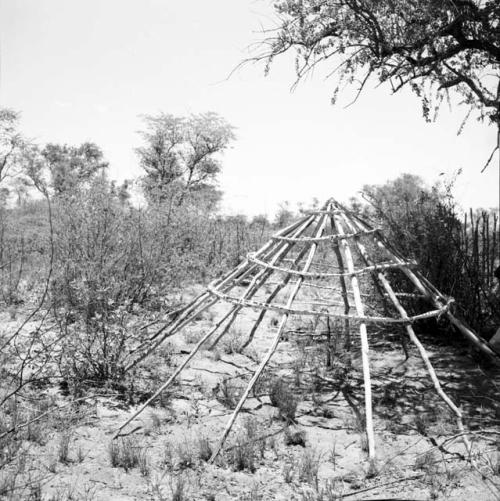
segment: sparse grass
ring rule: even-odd
[[[162,486],[165,475],[165,473],[156,473],[147,477],[148,493],[149,496],[152,501],[170,501],[170,496],[166,492],[166,486]]]
[[[486,458],[487,462],[492,474],[498,476],[500,475],[500,452],[495,452],[494,454],[490,455],[486,455]]]
[[[135,439],[127,437],[126,438],[118,439],[111,442],[109,446],[109,456],[111,464],[115,468],[120,467],[127,471],[139,466],[143,460],[142,457],[145,453],[145,449],[139,445]]]
[[[335,471],[337,466],[337,458],[339,455],[336,450],[336,448],[337,444],[335,440],[334,442],[331,449],[330,450],[328,460],[332,463],[333,467],[334,472]]]
[[[167,440],[164,445],[163,449],[162,453],[163,452],[162,456],[160,460],[160,466],[169,469],[169,470],[173,468],[174,464],[174,453],[173,448],[171,442]]]
[[[87,483],[84,483],[82,487],[78,489],[75,485],[71,484],[62,485],[49,497],[34,497],[32,496],[28,499],[37,501],[43,499],[47,501],[92,501],[96,499],[97,489],[95,485]]]
[[[71,431],[66,431],[60,435],[57,447],[57,451],[58,461],[63,464],[68,464],[70,461],[69,454],[70,446],[72,435]]]
[[[296,465],[292,458],[291,457],[289,461],[285,461],[282,467],[282,470],[283,480],[288,484],[292,483],[295,478],[297,472],[296,469]]]
[[[343,493],[339,491],[335,480],[327,480],[324,485],[319,488],[319,490],[314,489],[312,490],[302,490],[301,495],[300,501],[339,501],[344,499]]]
[[[186,438],[184,441],[178,443],[176,447],[177,459],[177,466],[181,469],[185,469],[194,467],[196,463],[196,457],[194,443]]]
[[[239,497],[239,501],[263,501],[264,499],[264,495],[261,491],[260,486],[256,481],[252,485],[250,490]]]
[[[232,467],[234,471],[241,471],[246,470],[252,473],[254,473],[256,469],[256,454],[255,449],[252,444],[248,444],[245,435],[241,435],[237,437],[236,442],[227,454],[227,461]]]
[[[169,485],[171,493],[171,501],[187,501],[186,480],[183,475],[176,475],[175,477],[171,477],[170,480]]]
[[[143,477],[149,477],[151,472],[151,463],[150,456],[146,448],[144,448],[140,451],[138,461],[138,467],[140,472]]]
[[[271,385],[269,397],[273,406],[278,408],[280,417],[286,421],[294,423],[298,402],[297,400],[285,381],[281,378],[276,378]]]
[[[200,460],[205,462],[209,460],[212,454],[212,447],[210,441],[206,436],[202,435],[198,437],[198,457]]]
[[[232,326],[223,338],[220,343],[221,349],[225,354],[229,355],[242,353],[243,345],[245,341],[245,334],[240,327],[236,326]]]
[[[303,453],[300,459],[298,467],[298,477],[300,481],[305,482],[312,486],[317,490],[319,485],[319,479],[318,475],[321,458],[321,454],[312,448],[306,448]]]
[[[264,457],[266,443],[264,439],[260,439],[261,430],[254,418],[249,418],[244,421],[244,426],[236,438],[235,443],[226,451],[225,456],[227,463],[236,471],[241,471],[246,470],[252,473],[255,472],[257,459]]]

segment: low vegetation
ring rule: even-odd
[[[152,499],[188,499],[192,489],[216,500],[213,487],[201,485],[209,468],[257,477],[261,468],[303,499],[341,499],[348,485],[361,489],[355,482],[373,482],[384,473],[379,464],[370,464],[354,478],[339,478],[341,446],[336,442],[326,450],[316,448],[314,435],[302,422],[328,427],[328,421],[351,433],[351,446],[364,462],[366,450],[359,393],[362,382],[345,350],[346,340],[331,336],[343,330],[343,322],[295,326],[298,332],[315,334],[304,339],[287,332],[283,341],[294,358],[285,369],[262,376],[251,396],[255,405],[245,411],[215,467],[207,466],[215,447],[217,421],[235,408],[241,397],[248,372],[260,360],[262,349],[245,345],[249,331],[241,325],[233,325],[218,345],[204,354],[203,381],[189,375],[182,382],[185,394],[177,386],[162,394],[154,403],[140,434],[110,440],[110,432],[132,408],[145,401],[173,370],[186,349],[198,342],[218,315],[211,309],[201,314],[179,342],[162,344],[149,359],[127,371],[138,350],[163,324],[167,315],[175,316],[201,287],[240,262],[245,253],[258,247],[296,216],[285,203],[272,223],[265,217],[222,216],[216,207],[221,195],[215,185],[222,152],[233,139],[232,128],[218,116],[210,114],[182,118],[163,115],[147,118],[142,136],[145,142],[137,153],[145,174],[136,182],[118,185],[107,177],[107,164],[97,144],[40,146],[25,140],[15,143],[16,178],[8,185],[1,178],[0,221],[0,306],[3,324],[0,334],[0,499],[41,499],[49,479],[64,479],[42,499],[94,499],[97,488],[81,483],[72,490],[68,471],[79,475],[90,465],[133,478],[137,484],[146,485]],[[460,312],[481,333],[490,333],[498,323],[498,293],[492,278],[500,239],[498,217],[494,212],[470,213],[462,220],[447,189],[426,187],[419,179],[405,176],[384,185],[365,187],[367,203],[351,202],[351,208],[374,219],[408,256],[421,262],[427,278],[468,307]],[[388,376],[374,391],[377,410],[385,418],[388,433],[404,428],[425,438],[453,433],[442,416],[420,413],[404,424],[400,418],[415,388],[400,387]],[[434,492],[442,492],[442,459],[435,451],[417,455],[411,467],[427,479]],[[202,128],[216,144],[209,152],[204,144],[187,146],[186,137]],[[482,456],[481,472],[498,478],[498,456]],[[0,113],[5,137],[18,126],[16,113]],[[434,343],[450,342],[445,325],[426,329]],[[270,499],[262,485],[256,482],[244,492],[247,499]],[[351,408],[350,414],[331,405],[330,396],[341,395]],[[215,429],[199,431],[201,420],[215,420]],[[478,423],[493,406],[472,410]],[[280,317],[274,313],[265,320],[275,331]],[[173,125],[183,128],[183,137],[171,136]],[[336,477],[322,475],[326,463]],[[168,144],[178,152],[169,157]],[[180,433],[169,436],[172,426]]]

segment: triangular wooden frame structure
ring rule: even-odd
[[[302,315],[343,319],[348,332],[355,324],[359,333],[364,384],[365,420],[369,459],[375,458],[369,354],[367,325],[374,323],[398,323],[403,325],[408,337],[417,349],[437,393],[455,416],[459,431],[465,436],[461,411],[443,390],[426,351],[414,331],[413,323],[423,319],[444,316],[478,349],[496,363],[500,365],[500,356],[480,337],[456,317],[450,310],[452,299],[442,294],[415,269],[416,263],[407,260],[386,240],[381,232],[331,198],[320,210],[308,211],[304,217],[277,233],[259,250],[250,254],[239,266],[223,277],[211,283],[204,292],[181,310],[160,329],[133,351],[133,361],[128,365],[127,370],[135,366],[151,353],[166,339],[177,333],[204,311],[220,301],[228,303],[230,308],[201,339],[169,378],[116,432],[114,438],[169,386],[186,367],[200,349],[211,340],[211,348],[228,332],[242,308],[257,309],[260,313],[250,332],[245,346],[249,344],[268,311],[280,312],[281,318],[272,342],[237,404],[212,455],[211,462],[219,454],[236,418],[258,379],[278,347],[290,316]],[[363,286],[365,278],[370,278],[378,294],[392,312],[383,315],[370,314],[364,300]],[[341,301],[316,301],[313,306],[298,307],[296,299],[300,289],[314,286],[338,297]],[[404,305],[405,298],[421,298],[432,308],[419,315],[410,315]],[[328,253],[333,259],[327,270],[314,268],[314,260],[319,247],[328,245]],[[391,284],[391,276],[394,272],[402,275],[413,290],[396,291]],[[272,290],[263,301],[252,300],[265,283],[272,285]],[[276,297],[286,292],[286,303],[275,304]],[[239,297],[231,295],[231,291],[244,285],[244,290]],[[277,282],[270,282],[271,276],[280,278]],[[333,281],[337,286],[325,285]],[[286,258],[294,253],[293,259]]]

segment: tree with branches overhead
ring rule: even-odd
[[[334,93],[334,99],[340,86],[349,83],[357,86],[358,95],[372,76],[382,83],[388,83],[395,92],[409,86],[422,100],[424,117],[430,120],[444,97],[452,89],[460,95],[464,104],[492,122],[500,125],[500,3],[496,0],[281,0],[273,3],[280,20],[279,28],[264,41],[264,53],[260,58],[267,60],[268,69],[274,58],[292,49],[296,50],[296,67],[298,80],[319,63],[332,65],[332,69],[339,77],[339,84]]]

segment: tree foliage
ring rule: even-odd
[[[270,64],[275,57],[292,49],[296,49],[296,70],[299,79],[319,63],[326,63],[332,66],[331,72],[339,75],[339,84],[334,94],[334,100],[341,85],[348,83],[356,85],[359,93],[372,75],[381,82],[390,84],[394,92],[408,86],[422,99],[424,117],[430,119],[450,89],[457,91],[467,106],[480,112],[481,117],[488,117],[493,122],[500,123],[500,4],[494,0],[281,0],[274,2],[274,7],[279,16],[280,25],[276,33],[264,42],[266,48],[263,57]]]
[[[102,150],[94,143],[87,142],[77,146],[62,145],[50,143],[45,146],[41,152],[50,173],[50,183],[52,188],[56,194],[61,194],[71,192],[81,184],[89,181],[108,167],[108,163],[104,159]]]
[[[212,186],[221,168],[221,163],[217,156],[225,150],[234,138],[233,127],[217,114],[211,112],[185,117],[177,117],[170,114],[161,113],[157,115],[148,115],[144,117],[145,130],[140,133],[145,144],[136,150],[139,157],[140,163],[146,174],[144,179],[146,191],[150,194],[157,193],[165,195],[165,191],[176,188],[180,195],[178,199],[181,204],[187,192]]]
[[[491,335],[498,326],[500,296],[493,289],[493,270],[496,266],[498,254],[498,219],[494,213],[490,218],[487,213],[471,214],[469,220],[461,221],[454,199],[450,194],[451,186],[441,185],[427,186],[420,177],[409,174],[404,174],[381,185],[366,185],[363,189],[363,196],[370,206],[358,206],[358,210],[376,221],[383,228],[388,240],[394,244],[403,255],[416,260],[427,279],[442,292],[455,298],[459,314],[478,332]],[[398,280],[397,275],[393,275],[392,280]]]
[[[23,138],[18,129],[19,113],[7,108],[0,108],[0,184],[8,177],[13,175],[18,163],[18,157],[24,142]]]

